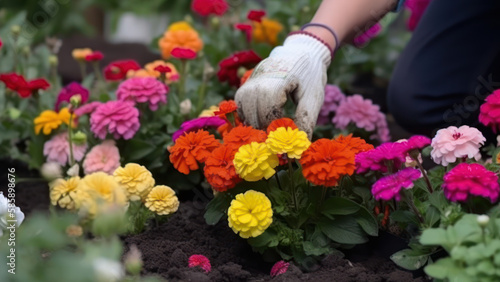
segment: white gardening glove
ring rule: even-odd
[[[247,123],[257,128],[265,128],[270,122],[283,116],[283,107],[290,96],[296,105],[295,122],[300,129],[306,131],[310,139],[324,100],[324,90],[327,79],[326,72],[331,60],[331,51],[324,43],[306,34],[293,34],[286,39],[283,45],[274,48],[269,57],[259,63],[246,83],[236,92],[235,99],[240,117]]]

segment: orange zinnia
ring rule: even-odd
[[[215,115],[220,117],[224,118],[226,114],[235,112],[237,109],[238,108],[234,100],[230,100],[226,101],[222,101],[219,105],[219,107],[218,111],[214,112]]]
[[[223,136],[223,142],[237,151],[242,145],[250,144],[252,142],[256,142],[260,143],[265,142],[267,136],[264,131],[255,129],[250,126],[239,125],[231,130],[231,131]]]
[[[222,137],[223,137],[227,134],[234,128],[232,124],[226,120],[226,123],[217,128],[217,130]],[[242,123],[238,116],[236,114],[235,125],[237,126],[242,125]]]
[[[248,80],[253,72],[254,69],[253,68],[251,69],[246,71],[242,77],[241,76],[240,83],[240,87]]]
[[[368,151],[375,148],[372,144],[370,144],[366,143],[366,141],[358,137],[352,137],[352,133],[347,136],[339,135],[338,137],[334,139],[334,141],[343,144],[347,145],[353,152],[354,154],[358,154],[359,152],[363,152]]]
[[[347,145],[331,140],[322,138],[316,141],[303,153],[299,162],[301,163],[303,170],[303,175],[307,180],[316,185],[322,185],[327,187],[336,186],[340,178],[345,175],[352,175],[355,169],[355,154],[350,150],[346,150]]]
[[[162,57],[165,59],[170,59],[172,50],[177,47],[188,48],[198,53],[203,47],[203,42],[199,36],[199,34],[186,23],[182,23],[182,28],[177,28],[176,24],[172,24],[170,28],[165,32],[162,38],[158,42],[160,50],[161,48]]]
[[[277,128],[282,127],[286,127],[284,128],[290,127],[293,129],[294,129],[298,128],[292,119],[288,118],[281,118],[271,122],[267,128],[267,133],[268,135],[271,131],[275,131]]]
[[[214,190],[221,192],[227,191],[229,189],[234,188],[236,184],[243,180],[237,175],[233,162],[236,151],[232,146],[226,144],[215,149],[210,156],[206,159],[204,170],[204,174],[207,180]]]
[[[190,132],[183,135],[177,139],[174,145],[170,149],[170,161],[178,171],[184,174],[189,174],[190,170],[194,170],[199,169],[198,162],[203,163],[210,155],[212,151],[220,146],[220,143],[215,137],[204,130],[199,130],[196,132]]]

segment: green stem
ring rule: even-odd
[[[94,62],[93,63],[94,72],[97,78],[100,82],[104,82],[104,80],[100,69],[99,68],[99,62],[96,61]]]
[[[298,205],[296,195],[296,191],[293,178],[293,168],[292,159],[288,158],[289,173],[291,186],[292,200],[295,210],[298,211]]]
[[[281,184],[277,173],[275,173],[275,177],[279,188],[281,190],[283,190]]]
[[[432,185],[431,184],[427,174],[421,163],[418,159],[418,157],[414,159],[416,162],[418,167],[421,171],[427,185],[429,193],[433,193]]]
[[[328,187],[322,186],[322,192],[320,202],[319,208],[321,208],[322,207],[326,196],[327,188]]]
[[[79,61],[78,62],[79,65],[82,78],[82,83],[85,78],[86,76],[86,66],[85,62]]]
[[[410,208],[411,208],[418,218],[421,224],[425,223],[424,222],[423,216],[421,214],[418,210],[413,201],[410,197],[408,197],[407,191],[403,191],[403,197],[405,201],[406,201]]]
[[[207,77],[204,73],[202,83],[200,88],[199,93],[197,109],[197,113],[199,113],[203,110],[204,104],[205,100],[204,102],[205,97],[207,81]]]
[[[183,101],[185,98],[185,91],[186,73],[186,67],[187,61],[183,59],[182,58],[181,63],[180,72],[181,74],[179,86],[179,103]]]
[[[71,112],[70,115],[69,123],[68,128],[68,134],[69,138],[68,140],[69,144],[70,156],[70,167],[72,167],[73,166],[75,162],[73,152],[73,142],[72,138],[73,132],[72,134],[73,129],[72,128],[73,112]]]

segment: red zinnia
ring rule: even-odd
[[[42,78],[35,79],[30,81],[26,81],[24,77],[15,73],[9,73],[5,74],[0,74],[0,81],[4,82],[7,88],[17,92],[22,98],[28,97],[33,93],[41,89],[45,90],[49,88],[50,84],[46,80]]]
[[[126,75],[129,70],[137,70],[141,69],[140,65],[134,60],[119,60],[111,63],[104,68],[104,75],[107,81],[108,80],[114,81],[121,80],[127,77],[126,76]]]
[[[290,127],[291,129],[295,129],[299,128],[297,126],[292,119],[288,118],[281,118],[271,122],[267,128],[267,134],[268,134],[272,131],[274,131],[280,127],[284,127],[286,128]]]
[[[99,61],[103,59],[104,57],[103,53],[99,51],[95,51],[85,57],[85,60],[88,61]]]
[[[177,47],[171,51],[171,55],[176,58],[179,59],[188,59],[188,60],[196,58],[196,52],[191,49],[187,48]]]
[[[500,126],[500,89],[496,90],[490,95],[485,99],[485,103],[480,107],[479,121],[486,126],[489,126],[495,134]]]
[[[203,269],[207,273],[211,271],[211,265],[209,259],[203,255],[193,255],[189,257],[188,261],[188,265],[190,268],[198,266]]]
[[[231,56],[222,60],[219,64],[219,70],[217,73],[218,78],[220,82],[228,81],[229,84],[233,86],[239,87],[240,83],[240,79],[238,76],[238,69],[241,67],[245,67],[246,69],[250,69],[254,67],[258,63],[262,60],[255,52],[251,50],[246,50],[248,51],[243,51],[232,54]]]
[[[237,23],[239,24],[235,24],[234,27],[239,30],[245,32],[246,40],[249,42],[251,42],[252,36],[252,26],[248,24],[247,24]]]
[[[166,73],[171,72],[171,68],[165,65],[159,65],[155,67],[154,70],[159,72],[162,73]]]
[[[222,118],[225,118],[225,115],[231,113],[235,112],[237,109],[238,108],[234,100],[230,100],[226,101],[222,101],[219,105],[219,109],[213,113],[213,114]]]
[[[202,16],[207,16],[211,14],[215,14],[216,15],[221,16],[226,12],[228,8],[228,3],[224,0],[193,0],[191,4],[191,9],[195,12]]]
[[[213,150],[211,155],[206,159],[204,170],[204,174],[207,180],[214,190],[221,192],[227,191],[229,189],[234,188],[236,184],[243,180],[237,175],[233,162],[234,156],[237,150],[228,144],[224,144],[224,145],[220,147]]]
[[[267,13],[263,10],[250,10],[248,14],[247,13],[247,18],[252,21],[255,21],[260,23],[262,20],[262,16],[263,18],[266,14]]]

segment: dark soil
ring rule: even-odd
[[[414,274],[400,269],[388,259],[389,255],[399,247],[392,238],[375,238],[369,243],[345,252],[346,258],[331,256],[324,258],[316,272],[305,273],[291,263],[288,272],[273,279],[268,275],[273,264],[264,262],[259,254],[253,252],[249,245],[230,230],[225,220],[214,226],[205,225],[203,214],[206,201],[188,200],[181,196],[181,204],[179,210],[166,222],[157,227],[153,227],[141,234],[122,237],[127,251],[130,245],[135,244],[143,254],[144,267],[143,274],[152,274],[159,275],[171,281],[299,281],[425,281],[425,278],[414,278]],[[16,188],[16,203],[26,215],[35,212],[46,212],[49,205],[49,192],[47,184],[43,182],[19,182]],[[0,163],[0,169],[2,177],[0,181],[0,191],[6,192],[7,176],[7,168],[16,167],[16,179],[38,176],[36,172],[27,170],[26,166],[21,163],[3,159]],[[212,270],[208,275],[198,268],[187,268],[188,258],[194,254],[203,254],[211,260]]]

